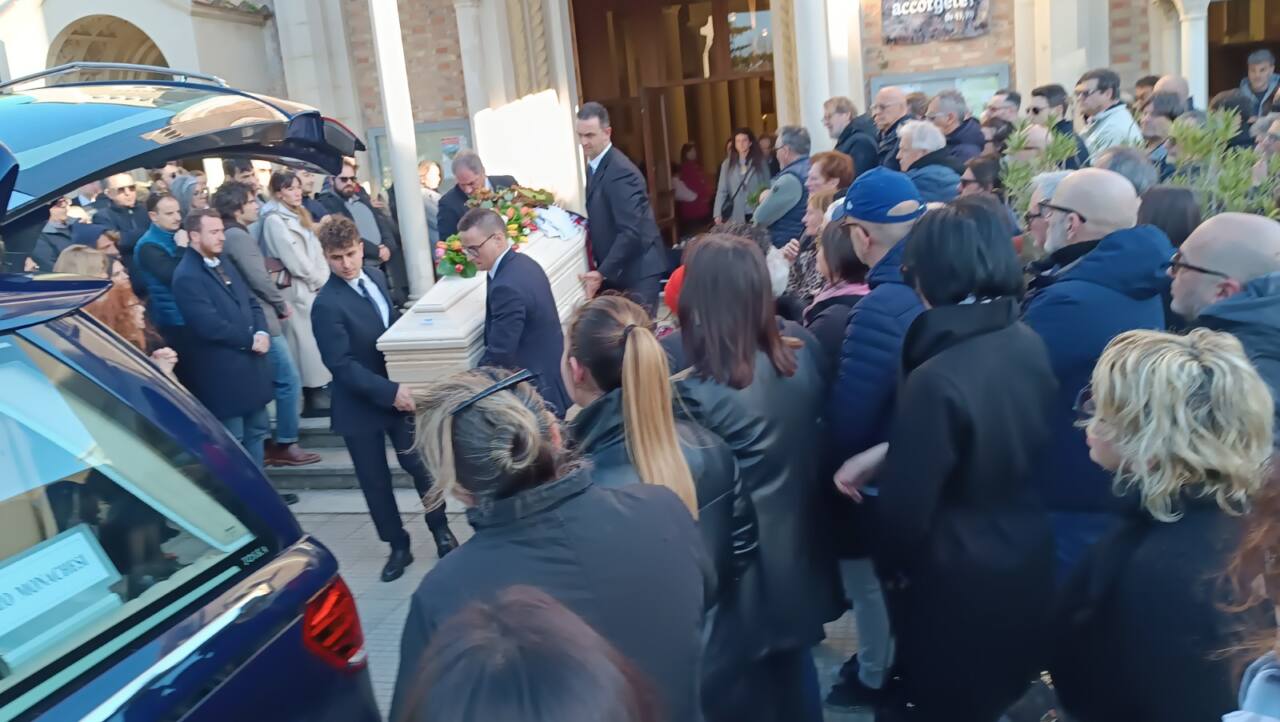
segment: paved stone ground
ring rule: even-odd
[[[435,549],[421,515],[416,513],[404,513],[404,522],[412,537],[414,561],[402,578],[390,583],[380,583],[379,575],[388,550],[377,536],[360,493],[354,490],[300,491],[301,501],[292,508],[302,527],[327,546],[338,557],[341,573],[355,595],[365,636],[374,691],[384,715],[388,712],[399,660],[400,636],[412,593],[436,560]],[[857,643],[850,615],[828,626],[828,640],[814,651],[825,691],[830,685],[832,676]],[[452,530],[463,543],[472,533],[459,509],[451,509],[449,514]],[[827,722],[871,722],[871,715],[827,713]],[[414,509],[418,503],[412,490],[396,490],[401,511]]]

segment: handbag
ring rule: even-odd
[[[724,221],[728,221],[732,216],[737,195],[741,192],[746,182],[750,177],[754,169],[749,168],[743,176],[737,188],[732,195],[725,200],[720,209],[720,218]]]
[[[269,276],[275,284],[278,289],[285,289],[292,286],[292,278],[284,263],[278,258],[270,254],[265,238],[266,217],[272,214],[268,213],[267,216],[261,217],[249,227],[250,234],[258,244],[264,260],[264,264]]]
[[[291,287],[292,283],[291,275],[283,263],[279,258],[268,256],[264,256],[264,262],[268,273],[278,289],[285,289]]]

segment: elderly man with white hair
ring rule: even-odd
[[[958,195],[960,178],[965,166],[948,152],[946,138],[938,127],[929,121],[911,120],[906,122],[898,129],[899,143],[897,158],[903,171],[910,177],[926,203],[939,202],[948,203]]]
[[[945,134],[948,152],[957,160],[963,163],[980,154],[985,144],[985,140],[979,121],[970,115],[966,99],[958,90],[943,90],[932,99],[928,107],[927,119],[935,125]]]

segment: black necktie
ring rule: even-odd
[[[359,278],[358,284],[361,294],[370,303],[379,319],[382,321],[382,325],[386,328],[387,321],[383,316],[382,312],[379,306],[373,298],[363,278]]]

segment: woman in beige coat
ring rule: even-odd
[[[330,272],[317,237],[313,234],[313,221],[308,211],[301,205],[303,192],[301,181],[293,171],[276,171],[268,183],[273,199],[264,206],[260,215],[263,241],[267,255],[280,260],[291,278],[291,286],[282,290],[293,309],[293,315],[284,322],[284,332],[295,360],[305,389],[317,389],[328,384],[332,377],[321,358],[312,329],[311,310],[315,297],[328,279]]]

